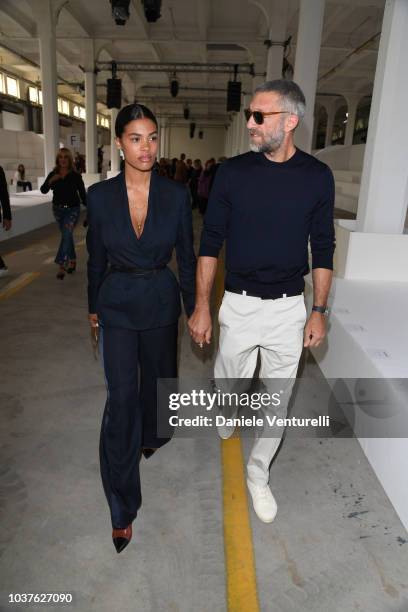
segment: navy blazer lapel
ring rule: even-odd
[[[126,224],[133,236],[134,240],[139,244],[144,240],[146,230],[149,230],[150,225],[155,223],[156,211],[156,205],[159,193],[159,176],[156,172],[152,171],[150,180],[148,202],[148,209],[144,227],[140,238],[137,237],[132,222],[129,206],[125,175],[123,170],[117,177],[119,184],[120,204],[126,220]]]

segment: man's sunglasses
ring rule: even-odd
[[[250,121],[249,120],[252,115],[254,120],[257,125],[262,125],[264,122],[264,117],[279,114],[285,113],[289,113],[289,111],[276,111],[270,112],[252,111],[249,109],[244,109],[244,113],[246,118],[246,121]]]

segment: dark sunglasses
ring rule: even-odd
[[[276,114],[289,113],[289,111],[276,111],[270,112],[252,111],[249,109],[244,109],[244,113],[246,118],[246,121],[250,121],[249,120],[252,115],[254,120],[257,125],[262,125],[264,122],[264,117],[274,115]]]

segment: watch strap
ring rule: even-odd
[[[312,310],[313,311],[318,312],[325,315],[328,315],[329,311],[327,306],[321,306],[313,305]]]

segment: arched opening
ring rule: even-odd
[[[314,146],[315,149],[321,149],[325,147],[325,138],[327,126],[328,119],[328,115],[324,106],[320,106],[316,117],[317,125]]]
[[[361,144],[366,142],[369,120],[371,105],[371,96],[366,96],[361,99],[358,105],[356,114],[356,118],[353,137],[353,144]]]
[[[345,136],[348,112],[348,108],[346,104],[342,104],[336,111],[334,119],[332,136],[331,143],[333,145],[343,145]]]

